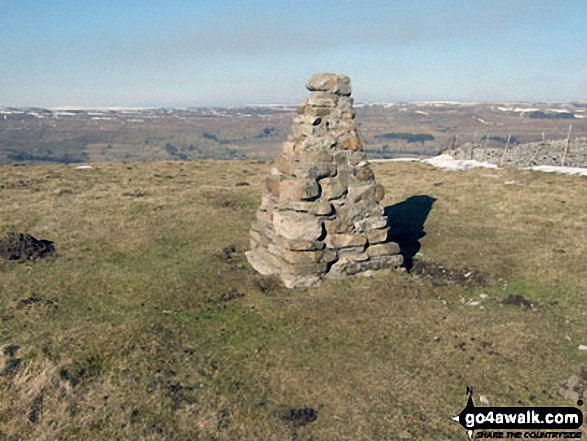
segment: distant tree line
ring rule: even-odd
[[[397,140],[401,140],[405,141],[409,143],[423,143],[427,141],[434,141],[435,137],[430,134],[418,133],[396,132],[381,134],[374,137],[376,139]]]
[[[232,142],[229,140],[217,138],[219,137],[214,133],[209,132],[205,132],[201,134],[202,137],[218,143],[221,144],[226,144]]]
[[[189,158],[188,157],[185,153],[181,153],[175,145],[168,143],[165,144],[165,149],[168,154],[177,158],[178,159],[182,160],[186,160]]]
[[[86,162],[88,160],[88,156],[87,152],[81,152],[80,156],[77,156],[66,154],[62,156],[38,155],[33,154],[26,152],[16,152],[12,153],[8,153],[7,156],[10,161],[15,162],[45,162],[62,163],[66,164]]]
[[[502,144],[506,144],[507,142],[507,137],[495,136],[489,136],[489,141],[490,141]],[[510,136],[510,144],[519,144],[519,140],[514,136]],[[487,140],[487,135],[483,135],[480,140],[483,141]]]
[[[191,144],[187,146],[179,148],[171,143],[166,143],[164,147],[165,151],[171,156],[179,160],[213,159],[246,159],[246,155],[239,153],[235,148],[224,147],[212,149],[207,149]],[[185,153],[186,150],[190,152],[189,155]]]
[[[544,119],[575,119],[574,113],[566,112],[549,112],[539,111],[536,111],[528,113],[529,118]]]

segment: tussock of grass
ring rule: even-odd
[[[491,171],[500,177],[484,177],[485,171],[449,173],[416,163],[375,164],[376,177],[387,188],[386,206],[420,194],[436,199],[426,220],[417,261],[481,275],[488,284],[461,284],[400,273],[367,279],[332,281],[310,291],[286,291],[276,279],[257,275],[242,256],[248,248],[248,228],[256,210],[267,163],[206,161],[201,163],[97,164],[90,170],[76,170],[70,166],[0,167],[0,231],[21,231],[54,241],[58,258],[24,263],[0,262],[0,439],[399,439],[463,439],[462,429],[447,418],[462,409],[467,384],[497,405],[534,404],[567,404],[557,392],[558,382],[579,372],[586,358],[576,347],[585,343],[586,235],[587,179],[509,170]],[[524,296],[533,306],[502,305],[499,301],[511,294]],[[514,178],[526,185],[503,185]]]

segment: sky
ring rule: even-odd
[[[314,72],[332,72],[350,75],[356,102],[432,101],[503,102],[536,101],[587,101],[587,0],[312,0],[248,0],[0,0],[0,106],[41,107],[71,106],[86,107],[125,106],[235,106],[247,104],[296,103],[307,95],[304,84]]]

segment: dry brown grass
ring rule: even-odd
[[[399,273],[368,279],[329,281],[310,291],[288,291],[273,280],[258,276],[244,260],[249,226],[258,204],[261,186],[268,168],[263,162],[209,162],[97,164],[91,170],[77,170],[70,166],[0,167],[0,224],[3,231],[23,231],[55,242],[58,258],[21,264],[0,260],[0,351],[15,343],[20,347],[14,354],[3,354],[0,363],[0,439],[186,439],[301,440],[464,439],[465,431],[447,418],[463,409],[467,384],[496,405],[568,404],[557,392],[558,382],[580,372],[586,356],[576,348],[585,342],[585,282],[587,230],[587,179],[508,170],[451,173],[414,163],[375,164],[376,178],[387,188],[386,206],[420,194],[437,199],[426,221],[418,259],[452,268],[477,271],[489,277],[489,285],[458,285]],[[316,409],[317,419],[304,425],[284,418],[290,409]],[[510,294],[522,294],[537,307],[500,306],[499,300]],[[460,301],[477,300],[483,292],[490,297],[478,307]],[[524,185],[503,185],[513,179]],[[25,304],[32,296],[41,300]]]

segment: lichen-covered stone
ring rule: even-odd
[[[364,249],[367,243],[366,237],[362,235],[352,234],[330,234],[326,236],[325,242],[327,246],[334,249],[355,248],[360,248]]]
[[[288,179],[280,181],[280,189],[279,198],[281,201],[288,200],[299,201],[313,199],[317,197],[320,193],[320,188],[316,180],[294,179]]]
[[[389,232],[389,228],[385,228],[381,229],[367,231],[365,234],[370,245],[375,244],[386,242],[388,239]]]
[[[319,91],[332,93],[343,96],[347,96],[351,95],[352,90],[350,78],[345,75],[338,75],[331,73],[320,73],[313,75],[306,84],[306,88],[310,91],[315,92]]]
[[[400,251],[398,244],[391,242],[389,243],[384,243],[376,244],[369,246],[367,252],[370,257],[376,257],[390,255],[398,254]]]
[[[307,213],[289,212],[276,212],[273,216],[273,224],[276,234],[288,239],[295,240],[302,240],[314,241],[319,239],[323,233],[323,222],[320,218]]]
[[[340,178],[336,177],[332,178],[328,178],[320,180],[321,191],[322,189],[322,195],[325,199],[330,200],[337,199],[343,196],[348,189],[340,182]]]

